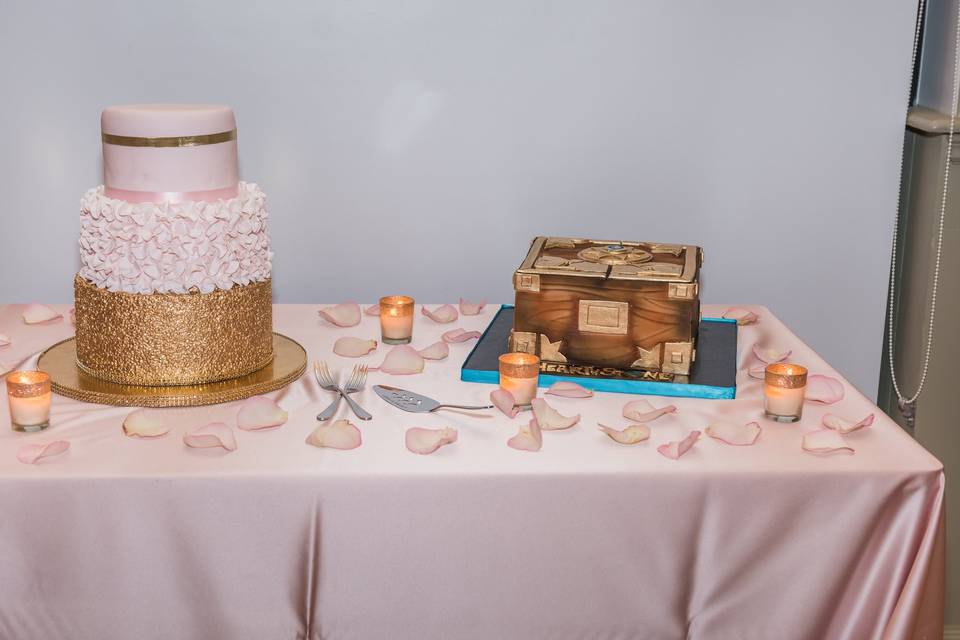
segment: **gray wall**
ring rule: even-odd
[[[383,292],[406,291],[425,301],[455,300],[459,295],[505,301],[512,297],[510,274],[536,233],[698,243],[706,248],[705,301],[766,303],[871,397],[877,386],[891,223],[894,211],[915,3],[909,0],[671,2],[667,0],[608,2],[486,0],[372,0],[282,1],[245,6],[232,2],[6,2],[0,5],[0,62],[2,73],[0,169],[3,191],[0,301],[68,301],[76,267],[77,201],[83,190],[100,182],[98,113],[105,104],[150,101],[222,102],[236,107],[243,177],[261,183],[270,197],[277,301],[371,300]]]

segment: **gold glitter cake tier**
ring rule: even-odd
[[[166,294],[138,294],[108,291],[97,287],[78,275],[75,280],[76,334],[77,364],[84,371],[101,379],[121,384],[154,386],[203,384],[244,376],[269,364],[273,357],[272,314],[272,293],[270,280],[208,293]]]

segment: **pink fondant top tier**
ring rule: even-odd
[[[175,201],[195,201],[231,198],[237,195],[238,173],[236,123],[233,111],[226,106],[206,105],[155,104],[112,106],[102,111],[104,185],[107,196],[135,202],[170,200]]]

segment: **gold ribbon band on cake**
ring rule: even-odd
[[[118,146],[139,147],[194,147],[221,143],[236,140],[237,136],[237,129],[211,134],[165,137],[145,137],[125,136],[106,133],[102,133],[102,142]]]
[[[154,386],[203,384],[243,376],[266,366],[273,359],[272,302],[271,280],[204,294],[197,292],[182,294],[138,294],[103,290],[78,275],[75,279],[77,365],[85,372],[98,378],[121,384]]]

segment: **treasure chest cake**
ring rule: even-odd
[[[703,257],[701,248],[689,245],[547,237],[536,237],[526,257],[514,275],[515,313],[509,349],[538,355],[544,363],[572,363],[628,370],[639,370],[686,376],[696,357],[696,344],[700,318],[699,275]]]

